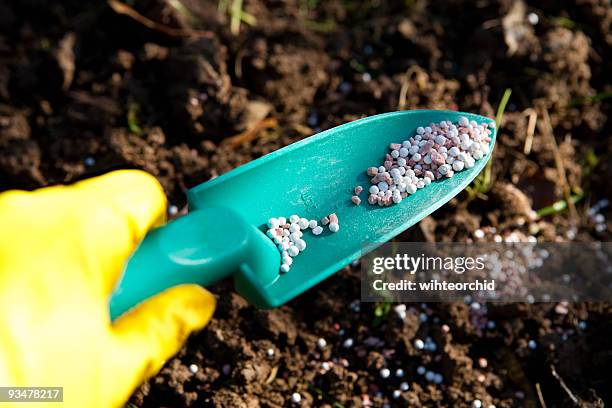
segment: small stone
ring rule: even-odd
[[[535,26],[536,25],[538,24],[539,20],[539,16],[535,13],[532,12],[527,15],[527,19],[530,24]]]
[[[482,368],[486,368],[488,365],[488,360],[482,357],[478,359],[478,365]]]
[[[561,302],[555,306],[555,311],[557,314],[564,315],[568,314],[568,306],[566,302]]]
[[[327,343],[325,339],[323,338],[319,338],[317,341],[317,347],[320,349],[324,349],[327,345]]]
[[[395,305],[394,310],[400,319],[404,320],[405,319],[407,315],[406,310],[406,305],[404,304],[400,304],[396,306]]]

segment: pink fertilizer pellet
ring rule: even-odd
[[[390,152],[385,155],[382,165],[375,167],[369,167],[366,172],[370,180],[371,185],[367,191],[368,195],[367,201],[371,205],[388,206],[392,204],[398,204],[409,195],[439,179],[453,177],[455,173],[474,167],[476,161],[488,156],[490,149],[490,136],[492,132],[490,128],[495,126],[493,122],[489,124],[485,123],[479,124],[464,117],[460,117],[457,124],[447,121],[432,123],[426,127],[417,127],[415,135],[400,143],[393,143],[389,145]],[[352,200],[357,206],[361,201],[356,188]]]
[[[334,213],[327,215],[327,217],[329,220],[329,230],[333,233],[335,233],[339,231],[339,223],[337,215]]]

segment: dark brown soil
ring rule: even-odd
[[[598,223],[587,212],[602,199],[612,199],[610,125],[612,10],[609,0],[528,1],[525,10],[511,0],[367,2],[347,1],[245,1],[244,11],[257,18],[254,26],[242,22],[239,35],[231,34],[229,16],[217,10],[222,1],[170,0],[125,0],[135,12],[158,24],[154,30],[112,9],[106,2],[21,0],[0,2],[0,190],[70,182],[117,168],[143,168],[160,179],[172,204],[184,208],[186,189],[291,142],[346,121],[381,112],[419,108],[459,109],[494,116],[505,89],[512,89],[494,156],[490,189],[468,191],[404,234],[402,240],[468,241],[480,227],[491,240],[495,234],[534,235],[540,240],[611,240],[610,206],[599,211],[607,219]],[[469,406],[478,398],[484,405],[541,407],[537,389],[548,407],[575,405],[552,373],[554,367],[580,405],[596,407],[612,400],[611,306],[603,304],[556,305],[493,305],[477,310],[464,304],[410,305],[403,321],[388,305],[359,304],[359,277],[354,268],[347,268],[323,284],[282,307],[271,311],[256,310],[234,293],[228,281],[213,287],[220,305],[209,327],[191,338],[183,350],[133,396],[131,404],[140,407],[289,407],[292,392],[302,394],[302,406],[340,407],[379,406]],[[574,212],[562,212],[532,220],[530,214],[563,199],[566,186],[573,195],[583,192]],[[416,351],[414,337],[430,336],[439,344],[436,353]],[[546,111],[567,179],[567,186],[561,182],[547,125]],[[415,372],[421,364],[445,376],[437,387]],[[405,377],[380,378],[381,367],[403,368]],[[395,400],[392,393],[405,380],[411,388]],[[538,112],[536,129],[530,137],[529,114]],[[524,13],[536,13],[540,22],[530,25]],[[315,343],[322,336],[329,345],[321,352]],[[489,362],[485,369],[477,364],[482,356]],[[353,339],[354,347],[342,347],[347,338]],[[188,368],[193,363],[200,368],[194,375]]]

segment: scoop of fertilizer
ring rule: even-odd
[[[138,303],[172,286],[185,283],[194,283],[206,286],[226,277],[233,276],[236,290],[250,302],[261,307],[274,307],[284,303],[313,286],[377,246],[392,238],[430,214],[457,194],[475,178],[489,160],[495,139],[495,130],[492,119],[467,113],[428,110],[396,112],[369,117],[334,128],[305,139],[253,161],[215,179],[195,187],[187,192],[190,213],[150,232],[127,264],[124,274],[110,301],[111,318],[115,318]],[[481,129],[481,160],[475,160],[472,168],[465,159],[462,171],[455,171],[451,178],[438,166],[428,187],[412,191],[395,204],[385,207],[377,205],[356,205],[349,195],[362,191],[354,186],[370,186],[373,176],[363,171],[374,164],[390,145],[406,139],[410,135],[415,140],[423,124],[436,124],[442,129],[442,122],[454,124],[460,134],[460,127],[487,128],[485,138]],[[332,223],[328,216],[329,226],[317,236],[307,236],[307,249],[292,260],[291,273],[281,273],[281,253],[273,239],[267,236],[269,217],[296,214],[308,220],[316,220],[326,214],[333,214],[342,221],[342,225]],[[391,150],[391,168],[382,167],[390,174],[395,164],[399,170],[400,158],[413,160],[412,170],[418,178],[416,167],[426,155],[419,151],[403,158],[403,148],[416,150],[413,145],[406,147]],[[434,145],[445,146],[435,134],[431,125]],[[441,159],[434,154],[430,155],[433,164]]]
[[[475,120],[469,121],[466,116],[461,116],[456,124],[446,120],[423,127],[417,127],[414,135],[400,143],[391,143],[389,147],[390,151],[385,156],[385,160],[381,165],[368,168],[366,172],[371,178],[369,191],[368,203],[383,206],[398,204],[409,195],[427,186],[434,180],[453,177],[455,173],[474,167],[475,161],[480,160],[489,154],[492,130],[488,127],[494,127],[494,122],[478,124]],[[353,195],[352,200],[354,204],[359,205],[361,201],[357,195]],[[357,186],[355,190],[355,194],[361,187]]]

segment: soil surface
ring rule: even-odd
[[[246,162],[319,131],[363,116],[400,109],[430,108],[469,111],[494,117],[506,88],[513,90],[502,119],[489,182],[473,187],[398,238],[402,240],[451,241],[494,240],[496,235],[552,241],[610,241],[611,233],[610,209],[612,168],[610,137],[612,10],[609,0],[512,1],[508,0],[402,1],[244,1],[241,19],[222,7],[239,1],[156,0],[96,1],[67,0],[60,2],[23,0],[0,2],[0,190],[68,183],[118,168],[141,168],[155,175],[166,189],[173,214],[185,210],[185,190]],[[463,303],[407,304],[404,316],[391,305],[359,303],[359,273],[349,266],[319,286],[282,307],[268,311],[257,310],[234,293],[228,281],[211,288],[220,302],[213,321],[131,397],[131,407],[290,407],[292,393],[301,393],[301,406],[335,407],[386,406],[473,406],[474,399],[500,407],[599,407],[612,401],[612,309],[609,304],[554,304],[468,305]],[[436,351],[415,350],[414,339],[430,336],[438,346]],[[562,211],[546,208],[570,195],[578,198],[573,208]],[[439,385],[416,373],[419,365],[444,376]],[[384,366],[392,371],[387,379],[379,374]],[[403,381],[410,387],[393,397]],[[319,337],[327,340],[323,350],[316,346]]]

